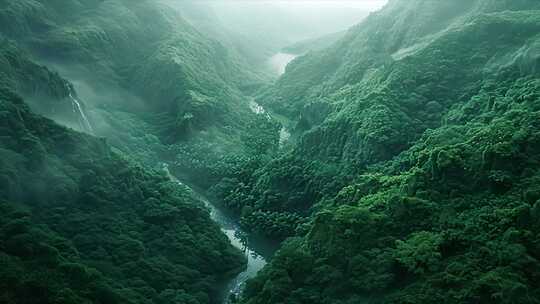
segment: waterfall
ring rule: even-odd
[[[78,116],[78,119],[81,130],[91,134],[93,133],[93,129],[82,106],[81,107],[81,103],[76,96],[71,86],[67,84],[66,85],[67,89],[69,98],[71,101],[74,114]]]

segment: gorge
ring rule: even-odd
[[[107,0],[0,0],[0,303],[135,304],[317,304],[540,303],[540,106],[540,0],[243,1]]]

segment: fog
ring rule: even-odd
[[[283,43],[293,43],[305,39],[312,39],[327,34],[342,31],[359,22],[371,12],[381,8],[388,1],[384,0],[332,1],[283,1],[206,1],[206,3],[213,7],[219,19],[227,26],[239,32],[243,32],[247,34],[253,34],[257,31],[264,31],[257,34],[266,35],[267,39],[274,38]]]
[[[373,0],[341,1],[333,1],[323,0],[319,1],[315,0],[311,1],[302,0],[298,1],[291,0],[287,1],[264,1],[267,2],[271,2],[279,6],[290,9],[313,9],[342,8],[358,8],[367,11],[371,11],[376,10],[382,8],[386,4],[387,0]]]
[[[332,35],[334,39],[350,27],[360,22],[370,13],[383,7],[388,0],[327,1],[283,0],[274,1],[268,0],[257,1],[237,0],[188,1],[184,0],[160,0],[178,11],[198,31],[204,33],[212,39],[218,39],[229,48],[237,48],[239,53],[256,65],[267,68],[269,72],[276,76],[282,75],[291,61],[305,52],[290,51],[297,44],[308,44],[312,41]],[[94,73],[85,66],[42,61],[42,64],[52,67],[62,75],[70,80],[82,102],[83,108],[88,110],[91,123],[97,127],[96,135],[111,137],[112,128],[103,113],[103,108],[119,110],[141,111],[145,109],[144,101],[122,88],[116,83]],[[67,114],[59,110],[47,111],[40,109],[39,102],[29,101],[35,110],[50,117],[63,124],[83,131],[73,118],[72,112]]]
[[[279,75],[283,73],[288,63],[296,56],[305,53],[304,46],[308,51],[312,41],[317,41],[318,45],[326,45],[340,37],[345,33],[348,28],[359,23],[372,12],[381,8],[386,4],[388,0],[327,1],[286,0],[271,1],[267,0],[257,1],[235,0],[193,1],[171,0],[160,0],[178,10],[184,18],[198,30],[234,49],[250,64],[259,68],[264,68],[273,75]],[[290,52],[296,44],[303,44],[301,52]],[[324,37],[332,37],[326,43]]]
[[[0,283],[0,303],[193,303],[216,304],[342,303],[434,302],[454,298],[463,302],[536,304],[539,298],[540,242],[540,0],[18,0],[0,1]]]
[[[292,54],[284,53],[279,53],[270,58],[269,62],[270,66],[275,70],[273,71],[279,75],[280,75],[284,73],[287,65],[293,60],[297,57],[296,56]]]

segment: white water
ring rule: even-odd
[[[287,128],[283,127],[282,128],[280,131],[280,136],[279,143],[280,147],[284,147],[282,146],[290,139],[291,135]]]
[[[73,111],[77,116],[78,114],[79,125],[80,123],[81,130],[85,131],[89,133],[93,133],[93,129],[82,107],[80,102],[74,95],[71,87],[67,85],[69,97],[72,103]]]
[[[281,52],[276,54],[269,59],[269,63],[273,70],[280,76],[285,73],[287,65],[298,56],[296,55],[285,53],[281,53]]]
[[[256,114],[262,115],[266,115],[266,117],[269,121],[271,118],[271,117],[261,105],[260,105],[252,99],[251,99],[249,103],[249,106],[252,112]]]
[[[259,104],[253,99],[252,98],[249,102],[249,106],[252,112],[259,115],[266,115],[267,120],[271,120],[271,116],[270,115],[264,108],[264,107]],[[290,139],[291,135],[291,134],[287,128],[283,126],[280,131],[279,146],[281,147]]]

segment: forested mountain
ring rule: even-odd
[[[537,303],[540,269],[538,212],[539,124],[540,3],[536,1],[402,1],[396,0],[349,31],[345,37],[328,49],[310,53],[295,60],[275,85],[262,92],[259,101],[295,121],[299,140],[293,150],[254,172],[252,176],[222,191],[225,203],[242,211],[244,222],[255,230],[279,237],[291,236],[267,268],[249,284],[245,294],[244,303],[359,303],[366,301],[377,303]]]
[[[308,41],[309,26],[292,29],[292,25],[311,24],[275,7],[267,12],[257,4],[160,0],[0,0],[0,303],[219,303],[232,291],[229,303],[262,304],[293,303],[540,303],[540,0],[394,0],[344,33],[321,21]],[[231,290],[227,280],[249,266],[239,277],[244,281],[267,263],[254,252],[251,236],[282,243],[280,248],[263,269],[242,288]],[[302,55],[292,61],[278,80],[263,66],[270,56],[287,46]],[[219,229],[214,208],[209,212],[205,196],[230,212],[231,227]],[[250,254],[245,258],[230,243]],[[352,10],[342,15],[355,18]]]
[[[0,71],[0,79],[2,82],[2,86],[10,89],[14,92],[18,92],[34,99],[40,99],[40,101],[33,104],[38,112],[44,113],[49,117],[58,119],[63,118],[65,122],[74,124],[77,119],[73,113],[71,105],[63,101],[69,94],[67,85],[65,80],[61,78],[58,74],[51,71],[45,67],[37,64],[31,60],[27,54],[12,41],[3,38],[0,47],[0,60],[2,67]]]
[[[242,88],[249,91],[254,91],[275,77],[268,68],[266,60],[273,54],[274,50],[271,43],[263,43],[262,39],[234,31],[228,28],[219,15],[219,10],[214,1],[189,1],[161,0],[163,4],[174,9],[177,12],[198,31],[208,37],[221,43],[227,50],[230,56],[234,57],[237,62],[242,64],[241,68],[243,73],[249,73],[253,74],[253,80],[246,82]]]
[[[245,260],[210,218],[207,209],[189,190],[171,182],[165,174],[134,163],[129,152],[140,154],[135,159],[146,160],[158,154],[163,143],[181,141],[214,124],[218,126],[248,118],[250,110],[241,97],[240,82],[252,80],[240,63],[230,59],[224,47],[201,34],[170,9],[147,1],[0,1],[0,114],[0,239],[0,303],[215,303],[220,301],[224,280],[243,269]],[[76,85],[56,72],[58,68],[69,76],[83,71],[84,78],[78,79],[94,86],[96,97],[85,104],[77,95]],[[31,112],[37,112],[79,130],[111,137],[114,149],[103,139],[75,132]],[[127,97],[103,98],[102,91],[111,88],[133,92]],[[121,133],[134,125],[149,128],[132,131],[126,135]],[[79,125],[86,112],[91,126]]]
[[[179,188],[162,173],[148,171],[116,154],[103,140],[69,130],[30,112],[23,100],[3,85],[0,91],[0,194],[0,265],[0,303],[209,303],[217,291],[216,285],[227,275],[240,270],[243,265],[243,257],[229,243],[216,224],[211,221],[203,205],[192,198],[188,190]]]
[[[94,134],[107,137],[114,146],[139,161],[154,165],[165,157],[175,163],[180,170],[195,173],[196,180],[204,181],[223,154],[242,154],[253,146],[268,147],[277,135],[277,126],[252,112],[244,92],[255,89],[265,77],[263,72],[254,72],[242,55],[231,46],[234,42],[205,30],[196,28],[182,17],[183,14],[193,16],[195,9],[183,2],[173,9],[167,1],[140,1],[136,3],[120,0],[98,1],[17,1],[3,0],[0,7],[1,34],[13,45],[27,53],[28,57],[52,70],[58,71],[69,80],[68,88],[85,109]],[[34,102],[34,95],[19,90],[35,111],[69,126],[77,127],[78,123],[71,113],[72,104],[68,90],[64,89],[59,100],[41,99]],[[257,141],[248,140],[246,132],[269,134],[268,140],[261,135]],[[208,19],[212,12],[204,12]],[[201,162],[200,155],[207,158]]]
[[[346,31],[328,34],[320,37],[311,39],[303,40],[299,42],[289,45],[282,49],[284,53],[303,55],[311,51],[319,51],[327,48],[333,45],[339,40],[341,40],[346,33]]]
[[[102,84],[115,84],[127,89],[146,100],[143,110],[150,110],[166,117],[163,133],[167,140],[174,141],[185,137],[191,129],[199,130],[214,124],[225,124],[240,119],[230,117],[240,102],[238,87],[249,84],[252,79],[238,61],[222,45],[204,36],[180,17],[178,13],[166,6],[149,1],[134,2],[130,1],[21,1],[6,1],[3,5],[0,21],[5,35],[30,49],[39,61],[58,63],[64,66],[76,65],[83,66]],[[123,108],[134,107],[128,101]],[[224,99],[228,102],[216,102]]]

